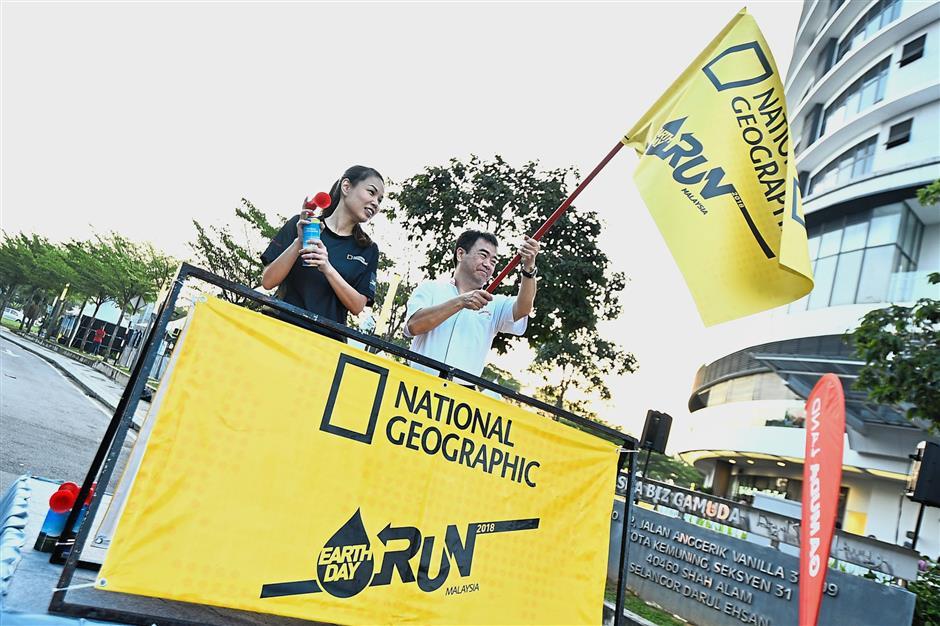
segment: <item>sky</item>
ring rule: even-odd
[[[576,166],[585,176],[745,3],[741,2],[412,3],[226,2],[3,2],[0,87],[0,226],[6,233],[35,232],[59,242],[113,230],[186,259],[195,233],[191,220],[220,225],[234,222],[234,210],[243,196],[270,214],[292,215],[304,197],[328,188],[347,166],[357,163],[373,166],[393,181],[402,181],[425,167],[476,154],[485,160],[498,154],[515,166],[536,158],[545,169]],[[612,381],[613,402],[596,406],[601,416],[639,435],[647,408],[670,412],[675,419],[671,449],[681,446],[692,379],[698,366],[734,350],[726,327],[704,328],[677,268],[630,178],[638,159],[623,149],[582,194],[575,205],[596,211],[607,226],[600,242],[614,269],[627,274],[623,316],[602,326],[602,333],[636,355],[640,371]],[[782,74],[786,75],[802,2],[750,2],[748,8],[762,30]],[[528,354],[520,350],[497,361],[531,385],[537,380],[523,372]],[[399,241],[374,229],[373,233],[393,258]]]

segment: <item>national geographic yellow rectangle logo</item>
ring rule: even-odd
[[[321,430],[366,443],[371,443],[388,375],[387,369],[346,354],[341,354],[335,373],[321,424]]]
[[[577,624],[601,622],[617,452],[615,445],[483,394],[222,301],[211,299],[196,306],[161,404],[155,407],[155,424],[99,579],[97,588],[341,624]]]

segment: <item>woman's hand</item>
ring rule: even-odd
[[[314,212],[304,209],[302,209],[300,213],[300,218],[297,224],[297,241],[300,242],[300,248],[305,248],[308,243],[303,241],[303,230],[304,226],[311,223],[311,218]]]
[[[326,246],[319,240],[311,240],[312,242],[306,247],[301,250],[301,257],[305,265],[318,268],[323,273],[327,274],[333,271],[333,267],[330,263]]]

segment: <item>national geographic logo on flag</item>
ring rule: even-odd
[[[453,394],[431,391],[420,384],[399,381],[394,394],[394,413],[382,424],[381,431],[390,444],[473,469],[531,488],[536,488],[541,462],[527,457],[520,452],[512,438],[513,420],[476,405],[476,399],[483,397],[456,386]],[[380,421],[389,373],[388,369],[347,354],[340,354],[320,427],[321,431],[368,445],[372,445]]]
[[[766,206],[770,207],[777,220],[777,228],[781,227],[786,206],[788,147],[789,138],[784,97],[771,85],[754,88],[751,93],[733,95],[728,103],[740,130],[740,141],[752,165],[755,179]],[[665,123],[648,146],[645,154],[657,156],[672,168],[674,181],[684,186],[682,192],[703,215],[709,214],[709,200],[726,195],[733,198],[755,242],[768,260],[776,256],[758,224],[751,199],[737,189],[734,183],[725,180],[726,169],[712,160],[701,140],[692,132],[679,132],[690,117],[686,116]],[[753,41],[729,47],[714,57],[701,70],[718,92],[742,90],[759,85],[775,75],[759,43]],[[805,225],[798,212],[797,195],[793,192],[789,216],[800,224]]]
[[[369,587],[390,585],[395,577],[403,584],[415,583],[422,592],[431,593],[441,588],[452,573],[452,564],[461,579],[471,575],[476,542],[479,535],[539,529],[539,518],[477,523],[468,524],[462,538],[458,525],[450,523],[445,531],[438,565],[432,563],[437,537],[430,535],[423,536],[420,530],[413,526],[395,527],[388,523],[377,535],[376,548],[384,547],[390,542],[407,541],[399,550],[384,550],[380,570],[374,575],[376,555],[362,519],[361,511],[357,510],[324,545],[317,555],[315,566],[316,579],[266,584],[261,589],[260,598],[269,598],[325,592],[337,598],[351,598]],[[456,595],[479,590],[479,583],[447,587],[445,595]],[[438,572],[434,575],[430,574],[434,567]]]
[[[770,50],[753,18],[742,9],[693,61],[625,135],[622,143],[635,149],[640,159],[633,178],[685,279],[704,323],[709,326],[791,303],[811,292],[813,284],[806,231],[800,203],[796,169],[789,157],[791,146],[783,84]]]
[[[747,43],[731,46],[713,58],[702,70],[718,91],[743,87],[753,85],[764,81],[773,75],[773,71],[760,45],[755,40]]]

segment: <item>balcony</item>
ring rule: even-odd
[[[919,3],[913,11],[903,8],[900,18],[886,26],[861,46],[850,51],[824,75],[816,78],[815,84],[799,103],[794,106],[789,117],[792,126],[799,127],[797,120],[817,102],[822,103],[828,102],[840,92],[863,69],[891,50],[896,42],[901,41],[940,18],[940,6],[936,3]],[[794,81],[787,85],[788,102],[792,104],[805,87]],[[803,68],[805,57],[793,75],[795,77]],[[841,15],[845,11],[839,11],[836,16]]]
[[[902,94],[889,94],[889,97],[852,116],[838,125],[834,124],[810,146],[800,151],[797,157],[797,165],[800,170],[815,172],[847,142],[864,134],[866,130],[871,129],[873,134],[886,122],[891,119],[935,101],[940,91],[940,75],[924,85]]]
[[[940,156],[908,164],[904,167],[876,171],[833,188],[815,192],[803,198],[803,209],[805,216],[823,208],[865,196],[870,196],[890,191],[922,186],[940,177]],[[918,211],[918,216],[928,225],[936,222]]]

